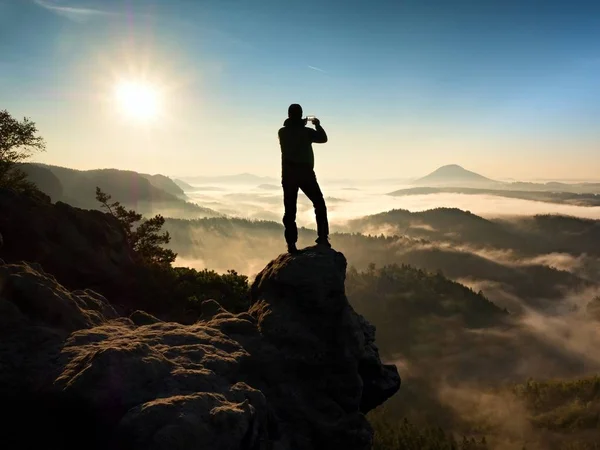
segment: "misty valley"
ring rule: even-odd
[[[597,449],[600,438],[600,208],[584,202],[566,204],[565,195],[595,196],[596,185],[589,185],[590,194],[582,193],[585,183],[570,190],[576,193],[555,193],[556,185],[538,185],[527,191],[506,189],[474,188],[468,171],[460,172],[447,182],[460,187],[409,187],[420,190],[407,196],[394,190],[403,183],[412,186],[424,183],[387,180],[360,183],[346,180],[324,182],[332,228],[331,245],[346,256],[349,265],[344,286],[351,305],[376,327],[376,337],[382,360],[396,365],[403,380],[399,392],[368,416],[375,430],[374,449],[418,448],[437,449]],[[281,195],[278,180],[249,175],[179,179],[121,171],[76,171],[57,167],[28,164],[22,170],[51,198],[85,208],[99,209],[92,192],[96,185],[127,206],[149,215],[164,214],[164,228],[172,238],[167,246],[178,255],[173,266],[247,277],[251,280],[273,257],[284,252]],[[299,197],[299,247],[313,246],[312,207],[307,198]]]
[[[600,450],[600,14],[600,0],[405,1],[365,0],[0,0],[0,450]]]

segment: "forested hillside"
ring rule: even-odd
[[[93,209],[99,208],[95,198],[95,190],[97,186],[103,190],[110,193],[115,199],[128,207],[133,208],[145,215],[161,214],[172,217],[213,217],[222,215],[215,211],[197,205],[188,201],[182,189],[171,179],[162,175],[141,174],[136,172],[113,169],[103,169],[83,171],[61,167],[37,164],[23,164],[19,167],[27,174],[30,181],[37,185],[40,190],[51,197],[52,201],[61,201],[79,207]]]

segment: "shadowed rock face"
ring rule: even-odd
[[[163,322],[140,311],[127,318],[119,317],[104,297],[92,291],[68,291],[37,265],[0,264],[0,406],[5,414],[3,438],[14,449],[42,445],[54,448],[143,449],[262,449],[369,449],[373,433],[363,414],[396,392],[401,382],[394,367],[381,365],[374,341],[374,328],[352,310],[344,294],[345,258],[334,250],[309,249],[297,255],[282,255],[268,265],[258,276],[252,287],[253,305],[249,312],[234,315],[211,303],[205,306],[214,312],[210,320],[190,325]]]
[[[307,448],[334,448],[355,449],[370,448],[371,432],[363,414],[384,402],[399,389],[400,379],[395,366],[383,366],[374,342],[375,328],[353,310],[345,296],[344,283],[347,263],[343,255],[333,250],[316,247],[304,250],[298,255],[283,255],[270,263],[257,277],[252,287],[253,305],[249,313],[257,319],[265,355],[270,368],[262,389],[275,406],[281,403],[281,409],[294,411],[294,416],[303,415],[301,420],[282,421],[282,428]],[[305,440],[312,435],[313,441]]]
[[[4,239],[4,245],[0,247],[0,257],[6,262],[35,261],[64,285],[71,289],[92,289],[110,296],[112,303],[116,302],[120,296],[127,296],[134,266],[133,256],[123,231],[115,218],[99,211],[84,210],[59,202],[53,204],[48,200],[16,194],[6,189],[0,189],[0,234]]]

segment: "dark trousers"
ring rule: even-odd
[[[298,191],[300,188],[311,201],[315,211],[317,226],[318,237],[324,239],[328,238],[329,232],[326,204],[318,183],[316,177],[314,170],[309,166],[295,165],[284,163],[282,167],[282,184],[284,195],[284,204],[285,210],[283,221],[285,232],[285,239],[288,244],[296,244],[298,237],[298,232],[296,223],[297,203]]]

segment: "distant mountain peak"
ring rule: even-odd
[[[415,181],[414,184],[421,185],[427,185],[431,186],[440,185],[449,185],[456,186],[471,185],[475,184],[479,185],[496,183],[495,181],[472,171],[468,170],[457,164],[451,164],[440,167],[428,175]]]
[[[451,175],[472,176],[474,175],[479,178],[489,179],[485,177],[474,172],[468,170],[457,164],[446,165],[442,166],[434,171],[429,175],[438,174]]]
[[[456,169],[465,170],[463,167],[457,164],[450,164],[448,165],[444,165],[437,169],[437,171],[444,170]]]

